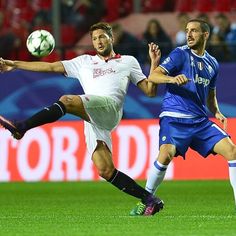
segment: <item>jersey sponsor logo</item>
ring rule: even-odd
[[[202,84],[203,84],[204,87],[208,86],[210,84],[210,80],[208,79],[202,78],[204,77],[199,77],[197,73],[193,81],[195,82],[193,83]]]
[[[115,72],[112,68],[108,68],[104,70],[100,68],[94,68],[93,71],[93,78],[95,78],[106,75],[107,74],[115,73]]]

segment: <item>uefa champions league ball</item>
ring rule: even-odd
[[[55,46],[55,40],[51,33],[45,30],[35,30],[29,35],[27,39],[26,44],[28,50],[33,56],[40,57],[44,57],[50,54],[53,50]]]

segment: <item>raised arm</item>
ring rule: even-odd
[[[158,46],[159,45],[153,44],[155,43],[150,43],[149,45],[148,43],[149,49],[149,56],[151,60],[150,69],[150,74],[156,69],[159,64],[161,56],[161,52]],[[157,85],[149,81],[147,80],[149,79],[146,79],[138,83],[138,86],[146,95],[151,97],[156,96],[157,92]]]
[[[65,73],[65,70],[63,64],[59,61],[51,63],[47,62],[33,62],[19,61],[5,60],[2,58],[0,58],[0,72],[5,72],[10,71],[15,69],[19,69],[32,71],[39,72],[50,72],[61,73]]]

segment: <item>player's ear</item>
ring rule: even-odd
[[[209,39],[210,33],[208,32],[204,32],[205,38],[207,41]]]
[[[114,43],[114,36],[110,36],[112,37],[110,38],[112,43]]]

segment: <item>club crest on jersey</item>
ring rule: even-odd
[[[203,62],[197,62],[198,68],[201,70],[203,70],[204,66]]]

